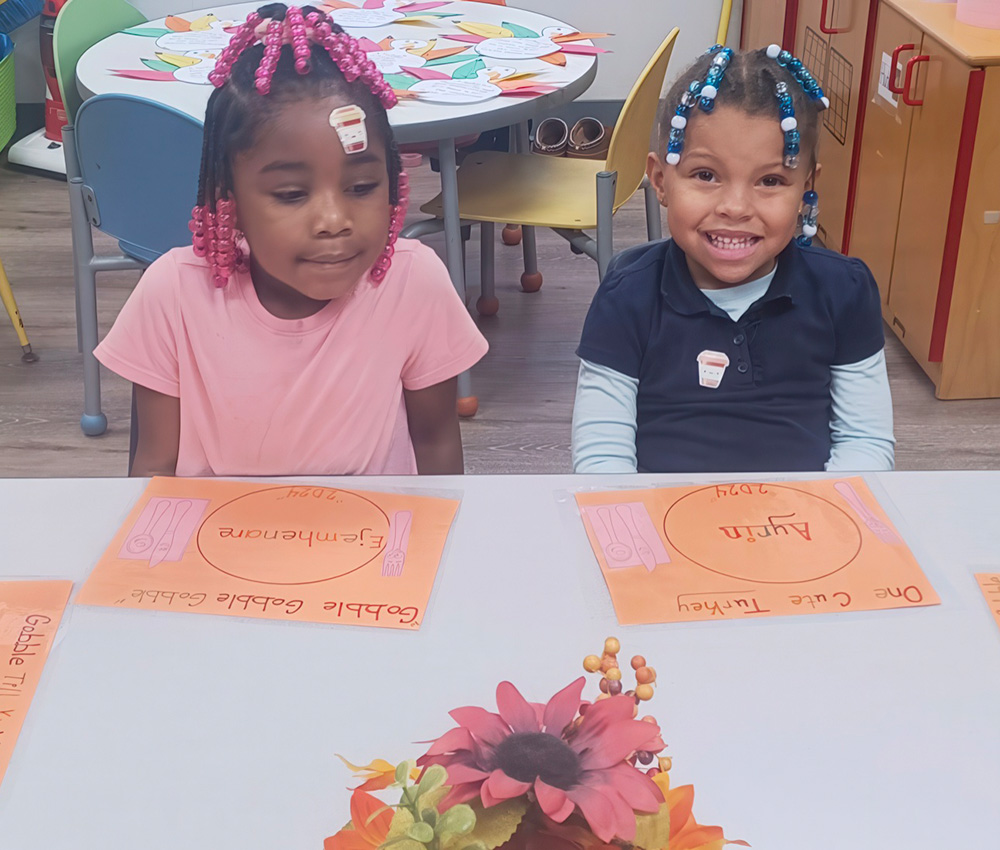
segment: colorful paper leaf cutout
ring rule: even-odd
[[[213,14],[209,14],[198,18],[190,23],[190,30],[194,32],[205,31],[209,30],[211,28],[211,24],[217,21],[219,19]]]
[[[396,7],[395,11],[400,13],[407,14],[423,11],[447,5],[445,2],[426,2],[422,3],[412,3],[404,6]]]
[[[186,67],[198,64],[202,61],[200,58],[192,56],[185,56],[163,52],[156,52],[157,58],[176,67]]]
[[[526,27],[508,22],[502,22],[502,26],[513,34],[514,37],[521,38],[540,38],[540,34]]]
[[[161,28],[151,28],[140,26],[127,29],[122,31],[125,34],[151,38],[158,38],[162,36],[171,34],[172,30]]]
[[[407,67],[403,69],[405,73],[421,80],[447,80],[452,79],[449,75],[424,66],[419,68],[413,67]]]
[[[609,37],[610,34],[605,33],[579,32],[575,32],[564,35],[553,36],[551,40],[557,43],[562,43],[570,41],[593,40],[593,39]]]
[[[363,36],[357,39],[358,45],[366,52],[375,52],[389,49],[389,43],[392,39],[388,36],[379,43],[377,43],[366,37]]]
[[[590,55],[596,55],[610,52],[608,50],[594,46],[580,44],[570,43],[561,45],[562,52],[571,54]]]
[[[191,28],[191,23],[185,19],[177,16],[168,16],[165,20],[165,25],[174,32],[188,32]]]
[[[368,9],[382,9],[385,5],[385,0],[365,0],[365,1],[361,8]]]
[[[395,90],[404,90],[415,84],[417,80],[410,76],[403,74],[385,74],[383,79]]]
[[[539,57],[541,60],[557,66],[564,66],[568,63],[565,57],[561,52],[556,52]]]
[[[473,35],[477,35],[483,38],[509,38],[514,36],[513,31],[507,28],[506,24],[501,27],[493,24],[463,21],[455,24],[461,29]]]
[[[502,82],[497,84],[503,91],[503,95],[508,96],[526,97],[546,94],[557,90],[557,86],[545,84],[534,84],[526,86],[511,88],[506,88]]]
[[[462,54],[444,56],[429,60],[425,63],[424,67],[433,67],[443,65],[460,63],[469,61],[469,57],[463,49]]]
[[[461,67],[452,75],[454,79],[475,79],[479,71],[487,68],[482,59],[477,59]]]
[[[454,47],[448,47],[429,49],[422,54],[426,60],[431,61],[442,59],[449,57],[453,57],[459,54],[465,54],[468,49],[466,46],[456,46]],[[461,56],[459,59],[449,61],[461,61]]]
[[[156,59],[148,59],[144,58],[140,61],[149,68],[154,71],[172,73],[176,70],[176,66],[171,65],[166,62]]]
[[[148,81],[169,81],[175,79],[172,73],[150,70],[112,70],[113,74],[120,77]]]

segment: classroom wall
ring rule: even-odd
[[[714,42],[721,8],[720,0],[575,0],[508,0],[508,5],[522,6],[571,23],[582,30],[614,32],[614,37],[601,44],[614,52],[600,57],[598,74],[593,86],[579,99],[585,101],[622,101],[636,78],[662,37],[676,24],[681,30],[668,73],[668,79]],[[38,51],[38,19],[14,31],[15,49],[16,100],[21,103],[41,102],[46,96]],[[206,7],[208,0],[134,0],[133,4],[149,18]],[[740,2],[735,2],[728,43],[735,45],[739,41]]]

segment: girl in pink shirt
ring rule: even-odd
[[[101,362],[135,384],[138,436],[132,475],[262,475],[463,472],[462,448],[456,409],[456,376],[477,362],[488,349],[434,252],[414,240],[397,240],[406,213],[407,183],[385,111],[397,99],[358,44],[318,10],[271,4],[251,15],[220,56],[210,79],[216,87],[208,102],[198,197],[192,220],[193,247],[171,250],[149,268],[96,353]]]

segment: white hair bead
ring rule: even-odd
[[[820,99],[825,109],[828,109],[830,106],[830,101],[828,97],[824,96]]]
[[[818,230],[817,226],[806,223],[802,223],[802,231],[805,236],[809,237],[813,237],[817,234]]]
[[[779,55],[781,51],[780,45],[771,43],[766,49],[766,55],[772,59],[776,59]]]
[[[687,122],[687,118],[683,116],[679,115],[674,115],[671,120],[671,127],[678,129],[685,129]]]
[[[797,129],[797,119],[793,116],[789,116],[782,119],[780,123],[781,129],[786,132]]]
[[[677,165],[680,160],[680,154],[675,152],[671,152],[666,155],[666,162],[671,165]]]
[[[718,92],[717,88],[714,86],[709,84],[705,84],[702,88],[700,92],[700,96],[710,99],[714,99]]]

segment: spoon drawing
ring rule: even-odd
[[[173,545],[174,535],[184,516],[193,503],[187,499],[177,502],[174,506],[166,531],[157,543],[149,558],[149,566],[154,567],[166,559]]]
[[[126,550],[132,554],[141,554],[150,548],[154,542],[152,532],[161,518],[169,507],[169,502],[161,500],[154,508],[142,532],[129,539],[126,544]]]

